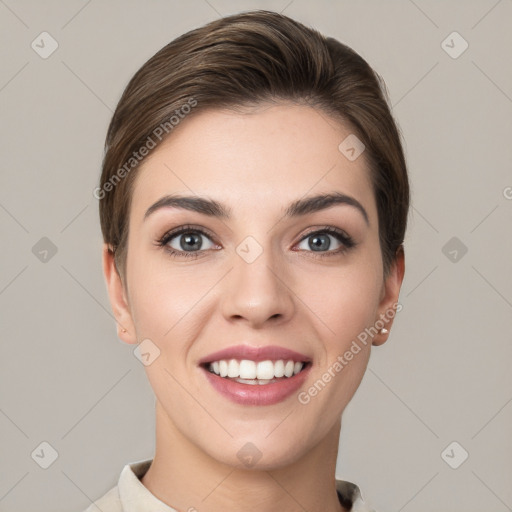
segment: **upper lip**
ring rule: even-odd
[[[210,363],[216,361],[233,359],[242,360],[251,360],[256,362],[268,360],[292,360],[296,362],[310,362],[311,358],[303,354],[286,348],[273,345],[256,347],[248,345],[232,346],[210,354],[200,359],[198,364]]]

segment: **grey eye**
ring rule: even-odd
[[[321,232],[311,234],[304,238],[299,245],[299,248],[305,250],[310,250],[314,252],[321,252],[326,251],[330,249],[333,250],[337,249],[341,246],[341,242],[334,235],[326,233],[319,233]],[[335,247],[331,247],[331,239],[334,240]],[[307,244],[307,247],[301,247],[302,244]]]
[[[205,235],[199,232],[195,231],[189,231],[175,235],[170,238],[167,244],[173,249],[178,251],[191,252],[208,249],[213,247],[213,242]],[[202,239],[207,239],[212,245],[212,247],[204,247]]]

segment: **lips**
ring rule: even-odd
[[[311,371],[311,365],[309,364],[301,372],[289,378],[274,379],[275,381],[261,385],[252,385],[221,377],[207,370],[201,365],[201,372],[212,387],[216,391],[225,398],[236,404],[246,406],[267,406],[280,403],[292,397],[303,386]]]
[[[198,364],[203,374],[214,389],[224,397],[237,404],[259,406],[276,404],[290,398],[303,385],[311,371],[312,358],[302,353],[274,345],[255,347],[248,345],[236,345],[210,354],[200,359]],[[266,361],[271,361],[281,365],[287,362],[293,367],[292,362],[302,368],[292,375],[269,379],[249,379],[250,381],[238,378],[230,378],[222,377],[210,366],[222,364],[233,360],[242,361],[247,360],[257,364]],[[274,366],[274,374],[280,373]]]
[[[292,360],[296,362],[311,362],[311,357],[301,353],[282,347],[272,345],[261,347],[255,347],[248,345],[237,345],[210,354],[200,359],[198,365],[204,365],[216,361],[234,359],[241,360],[245,359],[257,362],[268,360]]]

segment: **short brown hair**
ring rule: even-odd
[[[229,108],[282,99],[308,104],[324,111],[348,126],[364,144],[377,206],[383,266],[386,276],[404,238],[409,206],[409,186],[406,165],[398,129],[388,106],[386,89],[383,81],[361,56],[344,44],[288,17],[271,11],[256,10],[221,18],[178,37],[156,53],[134,75],[124,91],[108,128],[101,177],[98,190],[100,221],[104,240],[115,254],[116,267],[124,279],[125,273],[129,215],[133,182],[138,164],[133,155],[151,139],[157,145],[165,138],[151,137],[153,133],[171,133],[171,118],[184,111],[184,105],[196,105],[189,115],[206,108]]]

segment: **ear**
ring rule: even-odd
[[[372,345],[379,346],[387,341],[396,313],[400,310],[399,306],[397,310],[399,294],[403,279],[405,270],[405,258],[403,245],[400,245],[396,252],[394,261],[391,266],[390,271],[383,285],[381,296],[381,300],[379,304],[379,317],[375,321],[381,320],[388,332],[384,333],[379,332],[373,337]]]
[[[115,265],[114,256],[114,252],[109,244],[104,244],[102,257],[103,263],[103,270],[112,310],[114,314],[117,324],[117,334],[119,338],[126,343],[133,344],[137,343],[135,328],[126,294],[125,288]]]

